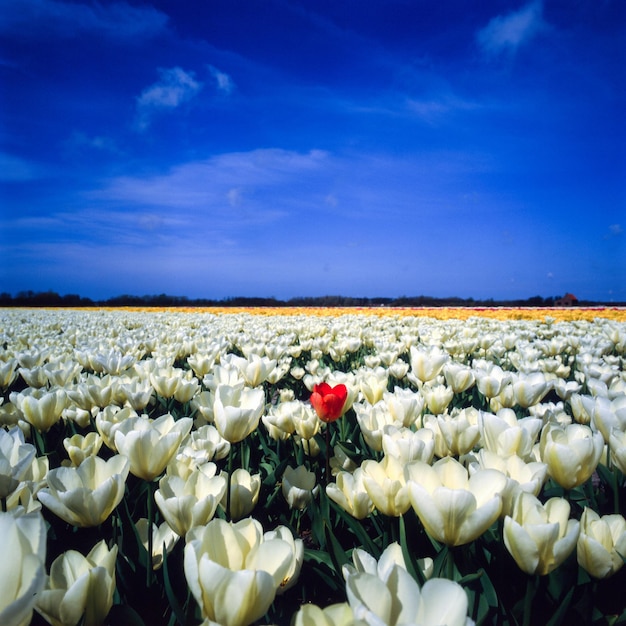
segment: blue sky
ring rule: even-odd
[[[218,0],[135,2],[40,0],[2,0],[0,16],[0,291],[51,290],[96,298],[164,293],[188,297],[271,296],[451,296],[501,299],[574,294],[580,299],[626,302],[626,3],[620,0],[448,0]]]

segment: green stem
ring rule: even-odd
[[[327,424],[325,432],[326,452],[326,458],[325,479],[325,485],[329,485],[330,467],[330,424]]]
[[[527,582],[524,603],[523,626],[530,626],[531,622],[532,612],[532,605],[534,598],[537,579],[536,576],[527,576]]]
[[[155,485],[154,481],[148,481],[147,498],[148,531],[148,551],[146,567],[146,587],[150,588],[152,581],[152,566],[153,542],[154,540],[153,535],[154,513],[154,489]]]
[[[447,572],[445,577],[454,582],[455,578],[455,570],[454,555],[453,548],[450,546],[447,547],[448,553],[446,558]]]
[[[4,512],[8,511],[7,510],[7,506],[6,499],[7,498],[3,497],[1,498],[0,499],[1,511]]]
[[[232,443],[229,449],[228,462],[227,492],[226,509],[226,516],[228,521],[231,522],[231,486],[233,467],[233,459],[234,455],[233,450],[233,445]]]

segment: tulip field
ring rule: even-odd
[[[0,625],[110,625],[335,626],[626,624],[626,309],[394,309],[0,309]]]

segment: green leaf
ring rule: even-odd
[[[145,626],[145,624],[141,617],[128,605],[114,605],[108,615],[106,621],[109,624],[123,624],[126,626]]]
[[[165,545],[163,547],[163,576],[165,591],[169,604],[178,623],[182,626],[185,624],[185,615],[176,597],[171,585],[168,567],[168,554]]]
[[[572,587],[566,595],[559,607],[552,617],[546,625],[547,626],[556,626],[561,623],[561,622],[564,617],[566,612],[569,607],[576,588]]]
[[[330,505],[333,511],[335,511],[337,515],[360,541],[363,548],[371,554],[375,554],[378,552],[378,548],[370,536],[365,529],[363,522],[354,518],[341,507],[332,501],[330,501]]]
[[[424,584],[425,579],[415,559],[414,553],[409,548],[407,540],[405,520],[404,515],[399,517],[399,532],[400,544],[403,556],[408,573],[420,584]]]

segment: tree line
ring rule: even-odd
[[[380,306],[399,307],[482,307],[513,306],[552,307],[561,296],[542,297],[538,295],[526,299],[504,300],[464,298],[454,297],[439,298],[427,296],[371,297],[352,297],[336,295],[328,295],[316,297],[296,297],[285,300],[269,297],[257,297],[239,296],[222,299],[200,298],[192,299],[185,296],[175,296],[164,294],[139,296],[126,294],[105,299],[97,300],[75,294],[61,295],[53,291],[40,292],[22,291],[14,295],[7,293],[0,293],[0,307],[133,307],[209,307],[213,306],[226,307],[376,307]],[[581,300],[578,305],[590,305],[609,304]],[[621,303],[609,303],[613,306]]]

